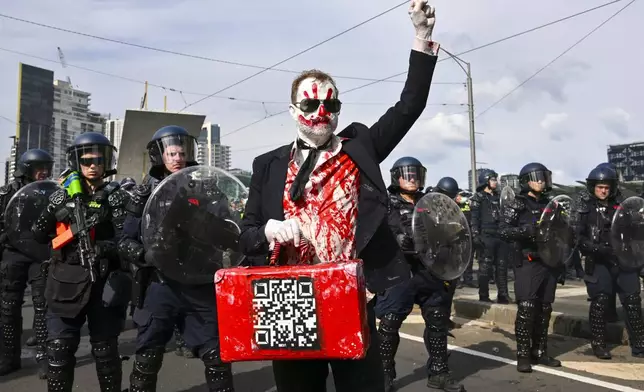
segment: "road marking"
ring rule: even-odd
[[[541,366],[532,366],[533,370],[587,384],[622,392],[641,392],[642,390],[591,378]],[[509,365],[516,366],[516,361],[507,359],[502,357],[481,352],[453,345],[448,345],[448,349],[457,352],[503,363]],[[400,337],[409,340],[421,343],[424,343],[423,338],[400,332]]]
[[[618,378],[630,381],[644,381],[644,364],[638,363],[612,363],[608,361],[597,362],[583,361],[561,361],[564,367],[593,374],[609,377]],[[615,376],[619,373],[619,377]]]

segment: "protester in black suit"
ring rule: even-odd
[[[328,74],[315,70],[303,72],[292,84],[290,112],[297,124],[297,138],[295,142],[259,156],[254,160],[249,196],[241,226],[240,246],[253,265],[266,265],[269,251],[274,243],[282,243],[287,255],[298,251],[293,245],[304,239],[313,245],[314,253],[306,255],[314,263],[359,257],[364,261],[367,285],[370,292],[380,292],[410,278],[410,270],[387,223],[387,192],[379,166],[388,156],[414,124],[425,108],[440,45],[430,39],[435,20],[433,8],[426,5],[426,0],[413,0],[409,12],[416,31],[407,79],[399,102],[391,108],[371,127],[358,123],[352,123],[338,135],[334,135],[341,104],[335,82]],[[278,392],[305,391],[313,392],[324,391],[330,363],[338,391],[365,392],[384,392],[383,370],[376,343],[372,342],[365,359],[352,361],[274,361],[273,368]],[[373,337],[377,336],[372,302],[368,305],[369,322]]]

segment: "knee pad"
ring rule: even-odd
[[[397,333],[401,327],[404,320],[404,317],[390,313],[389,313],[381,318],[379,327],[378,331],[382,335],[397,334]]]
[[[116,338],[105,341],[91,342],[92,350],[92,354],[94,358],[97,362],[102,361],[106,361],[114,359],[119,357],[118,342]]]
[[[641,298],[639,293],[635,294],[632,294],[624,298],[624,305],[627,306],[641,306]]]
[[[518,306],[517,315],[517,321],[527,322],[531,322],[535,319],[537,312],[537,305],[538,307],[537,301],[533,300],[526,300],[522,301],[519,301],[517,305]]]
[[[426,326],[429,332],[433,335],[447,335],[448,331],[448,324],[447,326],[448,314],[444,307],[426,307],[422,310],[422,314],[425,321]]]
[[[214,367],[224,365],[224,362],[221,361],[220,354],[217,349],[210,349],[202,355],[201,359],[207,367]]]
[[[157,375],[162,366],[163,356],[165,349],[164,345],[158,347],[148,348],[139,351],[136,355],[136,359],[134,365],[134,369],[138,372],[147,375]]]
[[[0,302],[0,317],[6,317],[10,318],[16,314],[20,314],[23,300],[22,296],[20,292],[10,291],[2,291],[0,294],[1,295]]]
[[[79,343],[79,339],[69,339],[63,338],[61,339],[55,339],[47,343],[47,355],[50,367],[74,367],[76,362],[75,356]]]

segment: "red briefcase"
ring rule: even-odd
[[[282,266],[275,265],[280,246],[276,246],[269,267],[242,267],[218,270],[215,276],[215,286],[220,339],[221,359],[226,362],[301,359],[363,359],[370,342],[366,308],[366,292],[362,260],[311,265],[305,264]]]

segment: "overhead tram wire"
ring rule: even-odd
[[[145,85],[146,81],[134,79],[129,77],[106,72],[71,64],[66,64],[67,67],[78,69],[108,77],[110,77],[137,84]],[[223,99],[235,102],[240,102],[264,104],[287,104],[290,102],[284,101],[265,101],[248,99],[232,96],[214,96],[213,98]],[[189,95],[202,96],[208,96],[208,93],[188,91],[148,82],[148,86],[160,89],[166,91]],[[1,51],[53,63],[60,64],[60,59],[55,60],[22,52],[0,47]],[[344,105],[390,105],[390,103],[378,102],[348,102]],[[456,103],[433,103],[427,105],[434,106],[450,106],[463,105]]]
[[[241,84],[266,72],[272,68],[282,64],[293,59],[318,47],[347,33],[360,27],[404,5],[408,4],[408,0],[402,2],[380,13],[343,31],[313,45],[295,54],[253,74],[223,88],[210,95],[187,105],[179,111],[179,113],[192,106],[208,99],[229,89]]]
[[[552,60],[538,70],[518,85],[477,115],[475,118],[478,118],[496,106],[507,98],[546,69],[581,43],[627,8],[633,4],[637,0],[631,0],[631,1],[594,28],[573,44],[566,49]]]
[[[183,57],[241,67],[259,69],[267,69],[267,67],[253,64],[244,63],[228,60],[214,58],[175,51],[121,40],[104,37],[51,25],[0,13],[0,17],[18,22],[66,33],[117,44],[162,53]],[[373,81],[377,79],[363,77],[353,76],[334,75],[334,78],[339,79],[366,81]],[[270,71],[294,74],[299,74],[301,71],[272,67]],[[459,82],[437,82],[436,84],[454,85],[463,84]],[[389,83],[404,83],[404,81],[392,80]]]
[[[568,16],[534,27],[491,42],[456,54],[455,56],[459,57],[506,41],[518,37],[553,25],[558,23],[563,22],[590,12],[595,11],[613,4],[620,2],[625,0],[615,0],[590,8]],[[255,125],[268,119],[288,112],[288,109],[265,117],[240,127],[230,132],[221,135],[221,137],[228,136]],[[405,75],[408,71],[404,71],[385,78],[376,80],[372,82],[344,91],[343,94],[345,94],[365,88],[394,78],[400,76]],[[438,59],[438,62],[451,59],[449,58]]]

